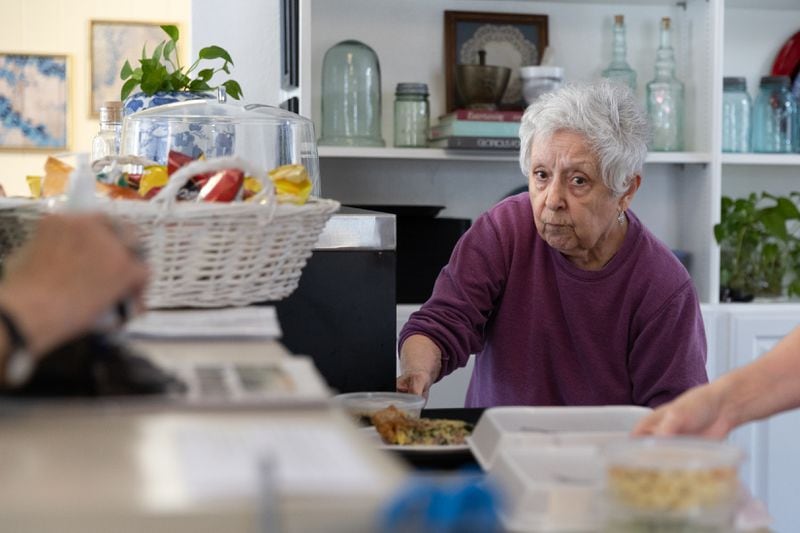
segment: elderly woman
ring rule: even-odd
[[[408,320],[399,337],[402,374],[397,379],[397,390],[427,395],[431,384],[466,363],[470,354],[477,355],[466,399],[467,407],[506,405],[581,405],[632,404],[655,407],[708,380],[705,370],[706,344],[698,299],[689,275],[668,248],[628,209],[640,185],[647,149],[648,128],[645,116],[628,88],[604,80],[592,84],[570,86],[542,97],[525,112],[520,129],[521,145],[520,164],[529,181],[529,192],[506,198],[478,219],[457,244],[449,262],[438,277],[431,298]]]

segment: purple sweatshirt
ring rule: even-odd
[[[438,276],[431,298],[411,317],[400,333],[399,345],[410,335],[423,334],[435,342],[442,352],[442,370],[439,378],[466,364],[470,353],[477,355],[466,399],[466,407],[485,407],[503,405],[640,405],[654,407],[671,400],[690,387],[707,382],[705,333],[698,301],[690,276],[671,251],[640,223],[639,219],[628,210],[629,226],[621,249],[601,271],[583,271],[550,246],[537,234],[527,192],[506,199],[479,217],[455,247],[451,259]]]

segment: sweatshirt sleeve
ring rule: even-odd
[[[691,281],[687,281],[650,317],[645,319],[632,340],[633,344],[628,361],[632,383],[633,400],[635,404],[656,407],[673,399],[689,388],[708,382],[705,366],[707,355],[707,347],[703,322],[698,300]]]
[[[466,364],[470,354],[481,351],[484,340],[484,327],[504,288],[508,259],[494,222],[489,215],[485,214],[476,220],[455,246],[449,262],[442,270],[437,278],[430,298],[417,312],[413,313],[399,334],[398,346],[402,346],[406,338],[415,334],[425,335],[437,344],[442,353],[442,370],[437,380]]]

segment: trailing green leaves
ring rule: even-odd
[[[162,29],[170,38],[158,44],[151,54],[147,54],[146,50],[143,46],[139,67],[133,68],[127,59],[120,70],[120,77],[124,82],[121,91],[121,99],[125,100],[137,87],[148,96],[160,91],[181,91],[202,92],[214,90],[219,86],[210,84],[215,74],[222,72],[229,74],[233,63],[229,53],[219,46],[209,46],[200,50],[198,59],[187,69],[181,67],[177,52],[177,42],[179,38],[179,29],[173,25],[161,25]],[[235,80],[229,80],[220,84],[233,99],[240,99],[243,95],[240,85]],[[194,75],[192,74],[202,61],[218,61],[222,61],[221,65],[201,69]]]
[[[722,287],[734,290],[743,295],[800,296],[800,210],[797,203],[800,198],[800,193],[794,191],[787,196],[777,196],[763,192],[759,195],[752,193],[746,198],[733,199],[725,196],[722,199],[720,223],[714,226],[714,235],[720,246],[721,256],[720,282]]]

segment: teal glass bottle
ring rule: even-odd
[[[664,17],[661,22],[660,37],[660,43],[657,53],[655,67],[655,78],[647,84],[646,98],[647,110],[653,136],[651,150],[656,151],[680,151],[684,149],[684,84],[675,77],[676,66],[674,52],[671,43],[671,25],[669,17]]]
[[[339,43],[328,50],[323,58],[321,103],[322,119],[320,145],[357,146],[368,146],[381,147],[385,146],[381,130],[381,75],[377,54],[367,44],[354,40],[346,40]]]
[[[623,15],[615,15],[615,21],[613,29],[613,37],[612,60],[608,67],[602,71],[602,77],[620,81],[630,87],[632,91],[636,92],[636,73],[627,62],[626,57],[626,33]]]

